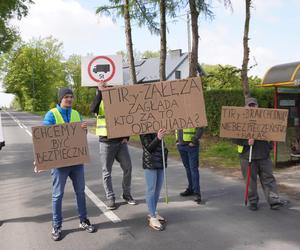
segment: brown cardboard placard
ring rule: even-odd
[[[201,127],[207,126],[207,122],[202,87],[200,78],[195,77],[182,80],[166,81],[147,84],[139,84],[135,85],[109,88],[103,91],[102,94],[105,106],[105,114],[108,133],[108,138],[115,138],[133,135],[144,134],[156,132],[161,128],[165,128],[169,131],[182,128]]]
[[[38,171],[43,170],[47,170],[53,168],[57,168],[76,165],[85,163],[90,161],[87,139],[87,135],[85,130],[81,128],[81,123],[77,122],[75,123],[68,123],[50,126],[42,126],[32,127],[32,135],[34,151],[34,158]]]
[[[277,109],[255,108],[238,107],[230,106],[223,106],[222,108],[220,128],[220,137],[230,138],[234,138],[247,139],[252,138],[256,140],[277,141],[284,142],[286,137],[287,124],[288,114],[288,110],[284,109]]]

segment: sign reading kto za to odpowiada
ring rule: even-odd
[[[102,91],[102,95],[104,100],[108,133],[109,138],[128,136],[135,134],[143,134],[157,132],[160,128],[164,128],[170,131],[176,129],[207,126],[205,106],[200,78],[189,78],[189,79],[159,82],[150,84],[140,84],[131,86],[115,87]]]

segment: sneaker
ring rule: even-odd
[[[133,205],[137,205],[137,203],[133,198],[131,195],[124,195],[123,193],[122,197],[128,204]]]
[[[282,207],[289,205],[290,202],[287,200],[281,200],[275,203],[271,204],[270,205],[270,209],[274,210],[278,210],[281,206]]]
[[[158,231],[160,231],[164,230],[164,228],[162,224],[160,222],[156,217],[151,217],[149,221],[149,226],[154,229]]]
[[[184,196],[190,196],[194,194],[190,189],[186,189],[185,191],[180,193],[180,196],[186,197]]]
[[[106,203],[106,208],[110,210],[112,210],[116,209],[115,199],[113,198],[109,199],[108,199]]]
[[[252,203],[249,205],[249,209],[252,211],[257,211],[258,210],[258,206],[257,203]]]
[[[157,213],[155,215],[158,220],[162,223],[166,223],[167,222],[166,219],[161,216]],[[149,221],[151,219],[151,215],[150,214],[147,216]]]
[[[91,224],[89,220],[88,219],[84,219],[81,223],[80,221],[79,228],[81,228],[88,232],[88,233],[92,233],[95,232],[95,227],[92,225]]]
[[[201,198],[201,194],[200,193],[196,193],[195,195],[194,193],[194,201],[198,203],[198,204],[201,203],[202,199]]]
[[[61,238],[61,227],[59,226],[54,226],[52,229],[52,234],[51,232],[52,236],[52,239],[55,241],[59,241]]]

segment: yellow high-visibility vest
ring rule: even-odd
[[[107,130],[105,116],[104,102],[102,100],[101,103],[99,107],[99,111],[97,116],[96,131],[96,135],[101,136],[107,136]]]
[[[183,141],[186,142],[191,142],[193,138],[196,134],[196,128],[185,128],[187,129],[182,129],[183,131]],[[178,131],[176,131],[176,140],[178,140]]]
[[[54,108],[50,110],[53,114],[55,118],[56,124],[64,124],[65,122],[61,114],[57,108]],[[79,112],[73,109],[71,109],[71,116],[70,123],[75,122],[81,122],[81,120]]]
[[[239,154],[240,152],[240,155],[243,151],[244,146],[238,145],[237,148]]]

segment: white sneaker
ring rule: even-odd
[[[166,219],[158,214],[159,213],[156,213],[156,217],[160,222],[165,223],[166,221]]]
[[[160,222],[156,217],[151,217],[149,221],[149,226],[158,231],[160,231],[164,230],[164,228]]]
[[[166,223],[166,219],[161,216],[157,213],[155,213],[155,217],[162,223]],[[149,221],[151,219],[151,215],[149,215],[151,214],[147,215]]]

